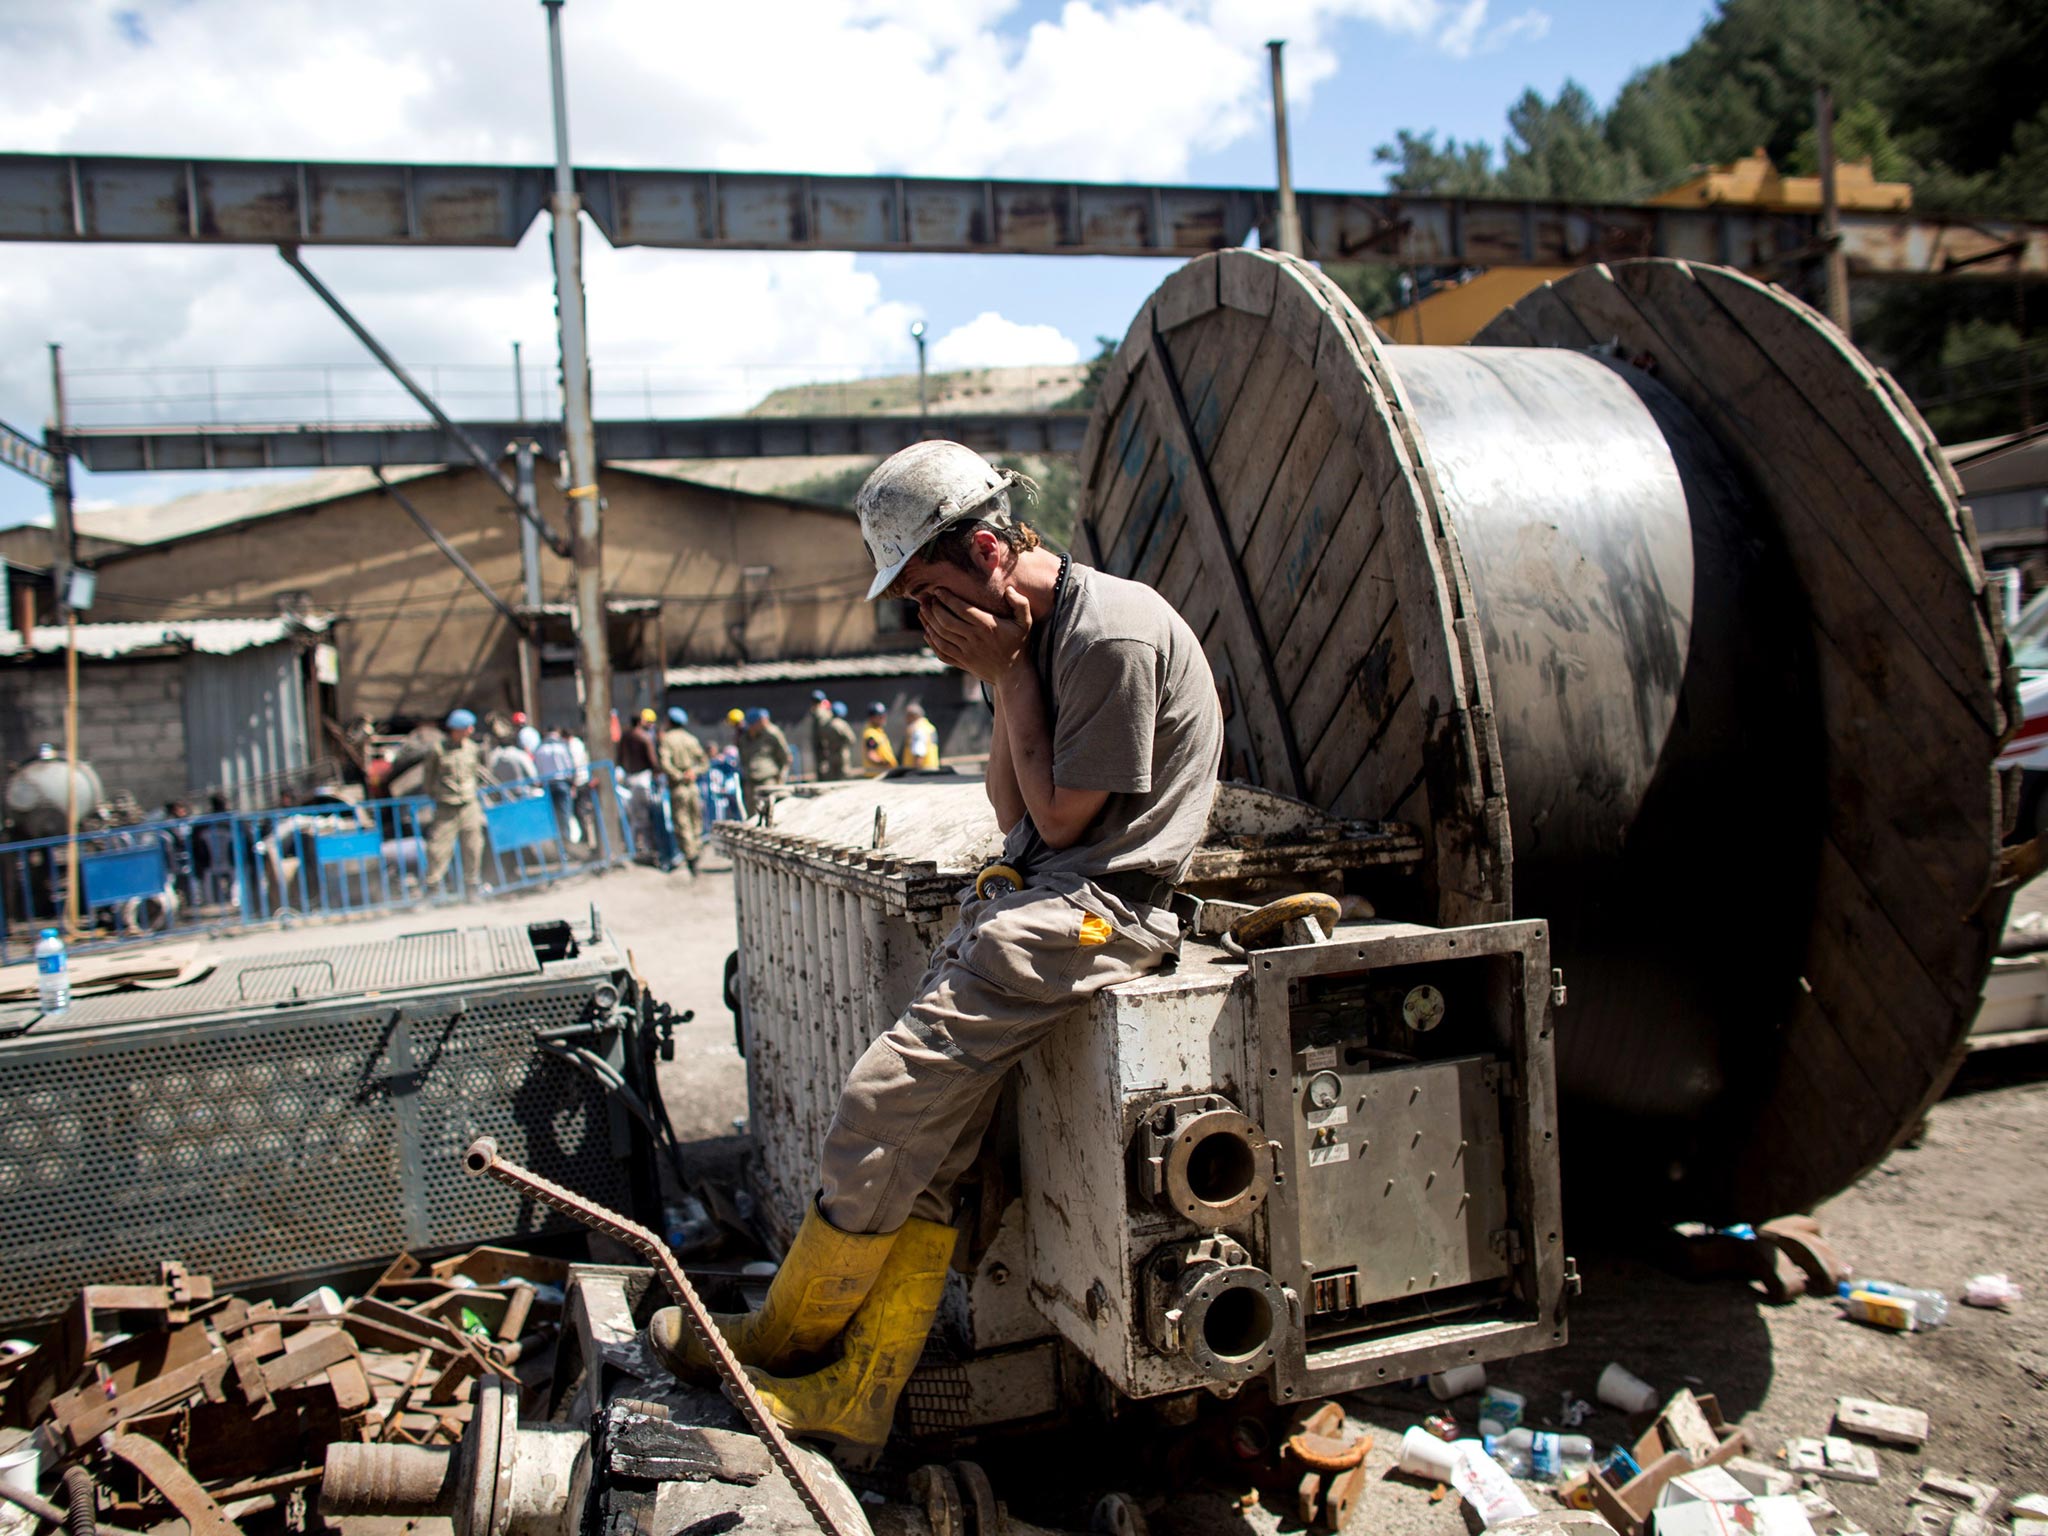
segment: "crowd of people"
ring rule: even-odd
[[[613,715],[614,753],[621,792],[621,811],[660,868],[699,870],[705,833],[713,822],[749,816],[767,792],[800,774],[798,755],[765,706],[727,711],[728,738],[714,747],[696,732],[687,710],[642,708],[629,723]],[[428,885],[443,881],[459,847],[465,870],[483,869],[485,823],[478,786],[532,784],[551,798],[561,847],[595,845],[589,753],[582,739],[559,724],[543,732],[515,713],[510,734],[486,744],[478,739],[475,713],[459,707],[446,718],[439,741],[405,755],[425,765],[423,792],[435,803],[428,845]],[[907,704],[901,741],[891,739],[885,702],[870,703],[858,733],[851,724],[849,705],[815,689],[808,718],[810,776],[822,782],[877,776],[899,766],[937,770],[942,765],[937,729],[920,703]]]

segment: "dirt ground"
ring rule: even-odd
[[[1567,1210],[1567,1238],[1585,1279],[1566,1348],[1495,1367],[1491,1380],[1529,1395],[1533,1421],[1554,1428],[1562,1391],[1590,1399],[1601,1367],[1616,1359],[1667,1394],[1685,1385],[1717,1394],[1727,1418],[1747,1426],[1763,1459],[1774,1458],[1789,1438],[1827,1433],[1836,1397],[1850,1394],[1921,1408],[1933,1417],[1933,1437],[1919,1454],[1880,1449],[1881,1485],[1829,1484],[1831,1498],[1874,1536],[1902,1529],[1906,1501],[1922,1469],[1936,1469],[1997,1484],[2009,1495],[2048,1489],[2048,1046],[2009,1048],[1976,1056],[1929,1118],[1924,1135],[1818,1211],[1828,1237],[1861,1274],[1938,1287],[1954,1299],[1972,1274],[2003,1270],[2026,1290],[2012,1313],[1954,1307],[1946,1327],[1914,1336],[1885,1333],[1843,1320],[1832,1302],[1813,1298],[1774,1308],[1737,1283],[1683,1281],[1626,1246],[1603,1246],[1596,1213]],[[723,960],[735,943],[729,867],[714,855],[699,880],[633,868],[478,907],[434,912],[431,924],[581,915],[594,903],[659,997],[694,1012],[660,1086],[685,1140],[729,1135],[746,1112],[745,1075],[721,995]],[[1464,1531],[1463,1515],[1408,1481],[1386,1477],[1403,1429],[1441,1407],[1424,1390],[1400,1388],[1360,1396],[1348,1407],[1374,1435],[1370,1491],[1350,1529],[1395,1535]],[[1154,1514],[1157,1531],[1273,1531],[1293,1524],[1208,1491],[1188,1489]],[[1048,1523],[1082,1526],[1087,1512],[1041,1488],[1006,1490],[1020,1511]],[[1601,1446],[1631,1441],[1644,1425],[1601,1407],[1584,1428]],[[306,941],[305,931],[245,936],[234,947],[278,948]],[[418,915],[355,925],[364,938],[421,927]],[[1470,1432],[1476,1399],[1452,1405]],[[2044,881],[2027,904],[2048,904]]]

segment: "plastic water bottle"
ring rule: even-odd
[[[44,928],[35,949],[39,1006],[44,1013],[58,1013],[68,1008],[70,997],[67,948],[58,928]]]
[[[1487,1452],[1514,1477],[1552,1483],[1561,1482],[1593,1466],[1594,1450],[1591,1438],[1581,1435],[1562,1435],[1519,1427],[1503,1435],[1487,1437],[1484,1443]]]
[[[1845,1298],[1859,1291],[1913,1302],[1913,1326],[1916,1330],[1938,1326],[1946,1320],[1949,1312],[1949,1303],[1945,1295],[1938,1290],[1910,1287],[1894,1282],[1872,1279],[1857,1279],[1838,1283],[1838,1295]]]

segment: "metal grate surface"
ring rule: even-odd
[[[389,1255],[404,1247],[454,1246],[558,1229],[563,1223],[500,1185],[462,1173],[458,1154],[477,1134],[493,1134],[510,1157],[615,1208],[630,1208],[629,1157],[602,1094],[581,1072],[534,1046],[533,1031],[586,1018],[591,991],[611,973],[595,968],[566,981],[468,986],[388,1004],[354,998],[274,1015],[131,1027],[93,1037],[32,1035],[0,1046],[0,1320],[20,1321],[57,1310],[84,1284],[145,1281],[161,1259],[177,1259],[225,1284],[289,1275]]]
[[[0,1005],[0,1034],[34,1025],[38,1035],[222,1012],[253,1004],[306,1002],[414,987],[538,974],[541,967],[525,927],[446,929],[409,934],[375,942],[302,948],[229,958],[194,983],[158,990],[129,990],[76,998],[61,1020],[41,1020],[33,1002]]]

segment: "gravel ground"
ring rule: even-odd
[[[1933,1436],[1920,1454],[1880,1450],[1880,1486],[1830,1485],[1837,1503],[1875,1536],[1902,1529],[1906,1499],[1923,1468],[1995,1482],[2009,1494],[2048,1490],[2048,1046],[2010,1048],[1974,1058],[1917,1141],[1819,1211],[1827,1237],[1860,1273],[1938,1287],[1954,1298],[1971,1274],[2003,1270],[2024,1287],[2027,1297],[2010,1314],[1955,1307],[1947,1327],[1905,1337],[1850,1324],[1824,1299],[1771,1308],[1739,1283],[1683,1281],[1626,1247],[1602,1248],[1595,1213],[1567,1212],[1567,1233],[1585,1279],[1567,1348],[1495,1367],[1491,1379],[1529,1394],[1533,1418],[1552,1425],[1562,1389],[1589,1398],[1602,1365],[1617,1359],[1666,1393],[1685,1385],[1716,1393],[1729,1420],[1746,1425],[1767,1460],[1791,1437],[1825,1434],[1837,1396],[1856,1395],[1922,1408],[1933,1416]],[[678,1035],[677,1061],[663,1069],[662,1093],[685,1140],[729,1134],[745,1110],[745,1077],[721,994],[723,960],[734,944],[729,867],[713,856],[700,879],[636,868],[577,880],[546,892],[430,914],[432,926],[581,914],[594,902],[658,996],[697,1015]],[[1402,1430],[1439,1406],[1422,1391],[1392,1389],[1359,1397],[1347,1406],[1374,1438],[1370,1489],[1350,1529],[1395,1535],[1465,1530],[1463,1514],[1388,1473]],[[1205,1489],[1182,1489],[1154,1515],[1160,1532],[1273,1531],[1291,1526],[1264,1509],[1239,1509],[1228,1478]],[[1086,1518],[1077,1460],[1074,1475],[1004,1489],[1022,1513],[1073,1526]],[[1602,1444],[1631,1441],[1643,1425],[1601,1408],[1585,1428]],[[419,915],[366,922],[352,929],[368,938],[423,926]],[[230,946],[273,949],[306,941],[305,931],[244,936]],[[2048,905],[2047,880],[2028,892],[2026,905]],[[1455,1404],[1469,1429],[1474,1400]],[[991,1463],[1018,1455],[988,1447]],[[1043,1469],[1046,1447],[1024,1457]]]

